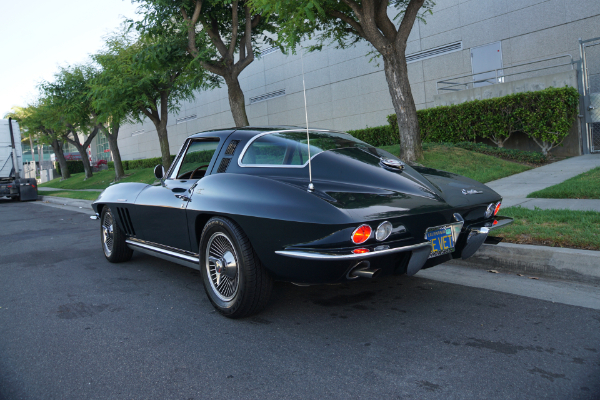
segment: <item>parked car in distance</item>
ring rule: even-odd
[[[220,313],[233,319],[259,312],[268,302],[274,279],[304,284],[336,283],[394,274],[411,274],[455,258],[468,258],[482,245],[489,231],[510,224],[513,219],[497,216],[502,198],[487,186],[465,177],[429,168],[407,166],[395,156],[341,132],[282,126],[213,130],[192,135],[186,140],[170,168],[166,172],[160,164],[154,171],[160,182],[152,185],[137,183],[120,183],[108,187],[92,205],[101,223],[101,247],[109,262],[126,262],[136,250],[200,270],[208,298]]]

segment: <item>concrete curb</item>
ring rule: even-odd
[[[551,247],[505,243],[494,245],[484,244],[473,256],[466,260],[453,260],[452,263],[473,268],[488,270],[492,269],[506,272],[519,273],[530,276],[543,277],[595,284],[600,284],[600,252],[596,251]]]
[[[73,207],[83,207],[81,208],[92,210],[91,204],[94,202],[90,200],[74,199],[52,196],[47,196],[39,195],[38,198],[39,201]]]

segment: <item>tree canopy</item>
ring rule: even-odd
[[[383,58],[384,68],[389,90],[397,117],[401,148],[401,158],[408,162],[413,162],[423,157],[416,110],[409,82],[405,53],[407,40],[416,19],[423,19],[426,14],[431,12],[435,3],[431,0],[310,0],[306,2],[298,2],[275,0],[250,0],[253,7],[265,13],[274,14],[286,17],[279,19],[278,40],[293,51],[302,39],[312,39],[316,42],[308,48],[312,50],[320,50],[323,45],[332,43],[341,48],[345,48],[365,39],[373,46],[375,54]]]
[[[255,49],[259,44],[259,39],[262,44],[273,45],[276,29],[276,16],[253,10],[248,1],[230,0],[137,0],[140,4],[140,13],[144,15],[143,20],[135,24],[137,31],[154,36],[179,35],[186,38],[187,43],[186,50],[199,67],[223,78],[228,88],[229,101],[232,114],[236,126],[245,126],[249,124],[246,112],[244,95],[238,80],[240,73],[255,59]]]
[[[190,60],[187,54],[187,41],[181,35],[159,36],[148,35],[136,38],[125,32],[108,39],[106,49],[93,57],[103,69],[93,84],[91,93],[94,99],[94,104],[100,113],[101,119],[105,120],[110,116],[117,118],[127,118],[133,122],[142,122],[146,116],[155,125],[159,139],[163,164],[167,169],[171,163],[167,131],[168,114],[179,111],[181,101],[193,99],[196,90],[213,88],[219,84],[218,80]]]

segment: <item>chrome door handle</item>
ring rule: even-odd
[[[191,198],[190,198],[185,195],[176,194],[175,197],[176,197],[184,201],[188,201],[187,202],[191,201]]]

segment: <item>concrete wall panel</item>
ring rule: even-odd
[[[506,0],[471,0],[469,1],[464,1],[459,4],[460,21],[463,26],[490,19],[503,14],[506,12]]]
[[[503,40],[510,37],[509,26],[512,23],[507,15],[501,15],[499,16],[471,24],[461,27],[461,31],[463,42],[463,48],[467,49]]]
[[[435,35],[455,29],[459,28],[461,26],[460,15],[460,10],[458,5],[438,10],[437,11],[434,7],[432,15],[426,15],[425,18],[426,22],[418,21],[419,26],[420,38],[422,39],[429,36]]]
[[[509,19],[511,23],[508,27],[511,37],[513,37],[557,26],[566,23],[566,8],[563,0],[553,0],[535,5],[523,10],[515,11],[508,14]]]

